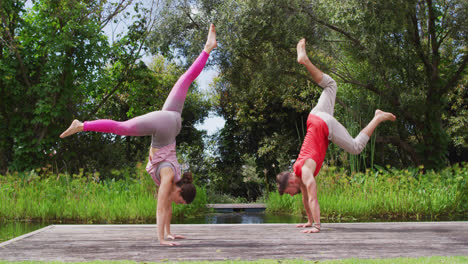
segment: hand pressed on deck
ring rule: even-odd
[[[181,235],[172,234],[169,234],[168,233],[167,238],[172,240],[179,239],[185,239],[185,237]]]

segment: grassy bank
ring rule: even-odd
[[[190,264],[200,264],[204,263],[217,264],[222,264],[226,263],[233,264],[279,264],[277,263],[290,264],[308,263],[312,264],[316,263],[331,264],[336,264],[340,263],[347,264],[371,264],[375,263],[392,264],[409,264],[418,263],[431,264],[448,263],[446,264],[454,263],[468,263],[468,257],[464,256],[442,257],[436,256],[434,257],[404,258],[378,259],[354,259],[332,260],[323,261],[303,260],[298,259],[294,260],[268,260],[246,261],[239,260],[225,261],[196,261],[170,262],[166,261],[162,262],[143,262],[146,263],[167,263]],[[101,264],[136,264],[142,262],[126,261],[92,261],[88,262],[70,262],[70,264],[76,263]],[[21,264],[35,264],[48,263],[59,264],[65,262],[43,262],[35,261],[13,262],[8,262],[0,261],[0,264],[12,263]]]
[[[99,175],[82,173],[74,175],[31,172],[27,173],[17,173],[0,176],[0,217],[0,221],[20,220],[56,222],[91,223],[148,223],[155,222],[156,214],[155,184],[140,165],[132,174],[128,173],[116,172],[116,177],[121,179],[101,181]],[[173,205],[173,217],[193,216],[205,212],[206,196],[204,188],[198,188],[196,198],[191,205]]]
[[[354,218],[363,219],[403,219],[414,220],[427,219],[438,220],[457,215],[467,216],[468,210],[468,163],[456,165],[437,172],[430,171],[423,174],[423,168],[412,168],[404,170],[398,170],[390,168],[381,168],[376,171],[370,171],[349,175],[335,168],[326,168],[317,176],[318,194],[322,217],[332,220],[338,220]],[[267,201],[267,209],[271,212],[278,212],[294,214],[305,214],[302,203],[301,194],[294,197],[287,195],[280,196],[277,192],[272,192]]]
[[[33,221],[87,223],[154,223],[156,206],[155,185],[141,165],[126,172],[116,171],[114,177],[120,180],[100,180],[97,174],[84,174],[68,175],[34,171],[26,173],[16,173],[0,176],[0,221]],[[345,221],[355,218],[362,220],[377,218],[381,220],[419,220],[423,219],[441,220],[456,216],[468,217],[468,164],[454,166],[438,172],[423,172],[422,168],[399,170],[388,168],[351,175],[335,168],[325,168],[317,178],[321,216],[331,221]],[[291,197],[287,195],[279,196],[276,191],[271,193],[266,201],[268,212],[283,214],[304,214],[301,195]],[[208,198],[205,188],[199,187],[195,201],[190,205],[173,205],[173,218],[198,216],[207,212],[205,207],[206,203],[214,203],[216,198]]]

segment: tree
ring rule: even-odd
[[[448,111],[447,96],[454,91],[466,70],[468,56],[466,52],[467,24],[467,4],[463,1],[347,1],[345,5],[340,1],[319,1],[305,6],[304,10],[316,23],[329,30],[330,34],[342,40],[336,47],[348,53],[347,60],[343,60],[343,66],[337,68],[334,72],[342,80],[361,90],[366,90],[385,99],[384,103],[398,114],[398,134],[380,137],[378,141],[391,143],[399,147],[405,155],[410,158],[413,164],[423,164],[429,168],[439,168],[447,164],[448,147],[450,140],[446,132],[449,128],[443,122],[442,118]],[[353,63],[361,63],[360,67],[352,67]]]
[[[76,172],[80,168],[91,171],[109,172],[113,169],[124,168],[147,158],[150,137],[134,138],[84,132],[61,141],[58,136],[70,123],[73,119],[88,120],[99,118],[110,118],[118,120],[125,120],[150,111],[159,110],[172,86],[182,72],[181,68],[158,57],[152,70],[139,60],[146,47],[145,43],[148,33],[154,25],[156,6],[144,7],[141,1],[124,0],[112,1],[33,1],[31,8],[26,8],[23,1],[8,0],[0,2],[0,91],[0,171],[32,169],[41,166],[51,165],[60,171]],[[190,92],[186,104],[195,114],[182,114],[188,128],[177,140],[201,140],[201,136],[194,131],[193,125],[207,115],[208,101]],[[119,34],[114,42],[110,43],[102,30],[105,26],[120,19],[130,19],[127,32]]]
[[[362,128],[371,118],[375,109],[380,108],[394,112],[398,118],[396,125],[384,125],[378,129],[375,151],[378,163],[403,166],[424,164],[428,168],[439,168],[447,164],[448,145],[451,140],[447,134],[447,127],[442,118],[448,111],[447,96],[453,93],[466,71],[467,4],[463,1],[325,1],[313,0],[306,1],[284,0],[280,1],[168,1],[161,18],[161,24],[153,34],[153,41],[161,52],[175,50],[187,56],[195,56],[203,37],[194,29],[206,27],[210,21],[217,25],[220,46],[213,58],[221,72],[221,80],[216,88],[219,99],[218,111],[226,120],[226,129],[230,131],[228,140],[235,143],[240,158],[244,152],[263,156],[256,160],[260,168],[283,161],[282,167],[286,167],[287,159],[278,157],[279,153],[268,152],[270,146],[288,145],[280,150],[288,153],[289,161],[297,156],[301,142],[302,125],[321,92],[301,66],[297,64],[295,48],[297,41],[303,37],[307,37],[309,55],[313,62],[336,79],[340,87],[337,103],[336,118],[351,127]]]

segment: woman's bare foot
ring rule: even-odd
[[[60,138],[64,138],[73,134],[83,131],[83,123],[75,119],[67,130],[63,132],[60,136]]]
[[[210,53],[213,49],[217,47],[216,34],[215,27],[212,23],[210,26],[208,35],[204,50],[205,52]]]
[[[382,111],[378,109],[375,112],[375,118],[377,118],[381,121],[379,122],[388,121],[394,121],[396,120],[396,116],[391,113]]]
[[[303,65],[309,61],[309,59],[306,52],[305,44],[305,40],[304,38],[300,40],[297,45],[297,53],[298,57],[297,58],[298,63],[303,64]]]

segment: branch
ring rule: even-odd
[[[465,54],[463,58],[463,60],[460,66],[453,76],[450,79],[444,88],[444,91],[447,91],[457,83],[461,77],[463,72],[465,69],[468,59],[468,54]]]
[[[190,12],[187,10],[190,10],[190,6],[187,2],[186,0],[183,2],[185,2],[186,8],[184,8],[184,10],[186,14],[188,17],[197,28],[198,29],[200,29],[201,28],[199,24],[193,20],[193,18],[191,16]]]
[[[333,30],[343,35],[350,40],[362,50],[367,50],[358,39],[355,38],[348,32],[339,28],[324,21],[319,19],[313,14],[312,9],[312,8],[306,6],[302,6],[303,8],[301,9],[305,10],[303,9],[307,10],[307,14],[314,20],[320,24]]]
[[[342,74],[341,74],[336,71],[331,70],[331,72],[339,77],[343,82],[353,84],[362,87],[375,93],[379,95],[384,93],[381,91],[371,84],[365,84],[350,78],[349,76],[347,77]],[[384,96],[388,96],[386,95],[384,94]]]
[[[427,73],[430,74],[431,65],[430,64],[428,58],[425,57],[424,51],[422,47],[419,35],[419,29],[416,14],[410,15],[410,17],[413,26],[413,37],[414,43],[416,47],[416,50],[425,67]]]
[[[117,15],[128,7],[133,1],[134,0],[129,0],[124,6],[124,4],[126,0],[122,0],[111,14],[104,19],[101,23],[100,31]]]
[[[336,102],[342,106],[346,111],[347,112],[351,114],[356,122],[360,122],[358,121],[360,120],[358,114],[354,111],[351,110],[341,99],[337,98],[336,97]],[[310,75],[306,75],[308,76],[295,72],[289,71],[283,71],[284,73],[288,75],[301,77],[304,78],[304,77],[306,78],[317,86],[323,89],[323,88],[318,85],[313,79]]]
[[[95,109],[88,114],[88,115],[83,118],[83,120],[87,120],[91,117],[89,116],[96,114],[108,99],[118,90],[124,81],[125,78],[121,78],[117,84],[114,87],[104,98]]]
[[[417,154],[414,148],[406,142],[402,140],[397,136],[387,136],[385,137],[377,137],[376,140],[377,143],[390,143],[400,147],[407,153],[408,153],[411,159],[414,163],[418,165],[421,164]]]
[[[444,9],[441,21],[441,31],[439,35],[440,36],[442,36],[438,42],[437,45],[438,45],[437,48],[439,48],[444,39],[448,36],[449,31],[450,33],[450,28],[448,31],[445,35],[445,37],[443,33],[446,20],[448,10],[450,6],[448,5],[446,1],[444,1],[443,5]]]
[[[106,95],[96,108],[84,118],[84,120],[88,119],[91,115],[93,115],[99,111],[100,109],[104,104],[120,87],[124,81],[126,79],[127,79],[130,67],[130,64],[127,64],[125,67],[123,76],[110,92]],[[141,41],[145,39],[149,33],[149,29],[153,28],[154,23],[150,22],[148,23],[147,30],[141,35],[140,39],[140,44],[136,53],[135,59],[137,57],[138,57],[144,45],[144,41]]]
[[[432,5],[432,0],[426,0],[426,1],[428,5],[429,19],[428,23],[430,38],[431,38],[432,54],[432,78],[435,78],[438,73],[439,55],[437,39],[435,27],[435,18],[434,11]]]
[[[15,43],[15,41],[13,37],[9,27],[4,28],[4,29],[10,42],[10,45],[7,44],[14,52],[17,59],[18,60],[22,76],[27,87],[30,88],[31,86],[28,76],[29,75],[25,66],[22,58]],[[6,20],[5,15],[2,11],[1,13],[1,17],[5,24],[6,24],[7,18]]]

